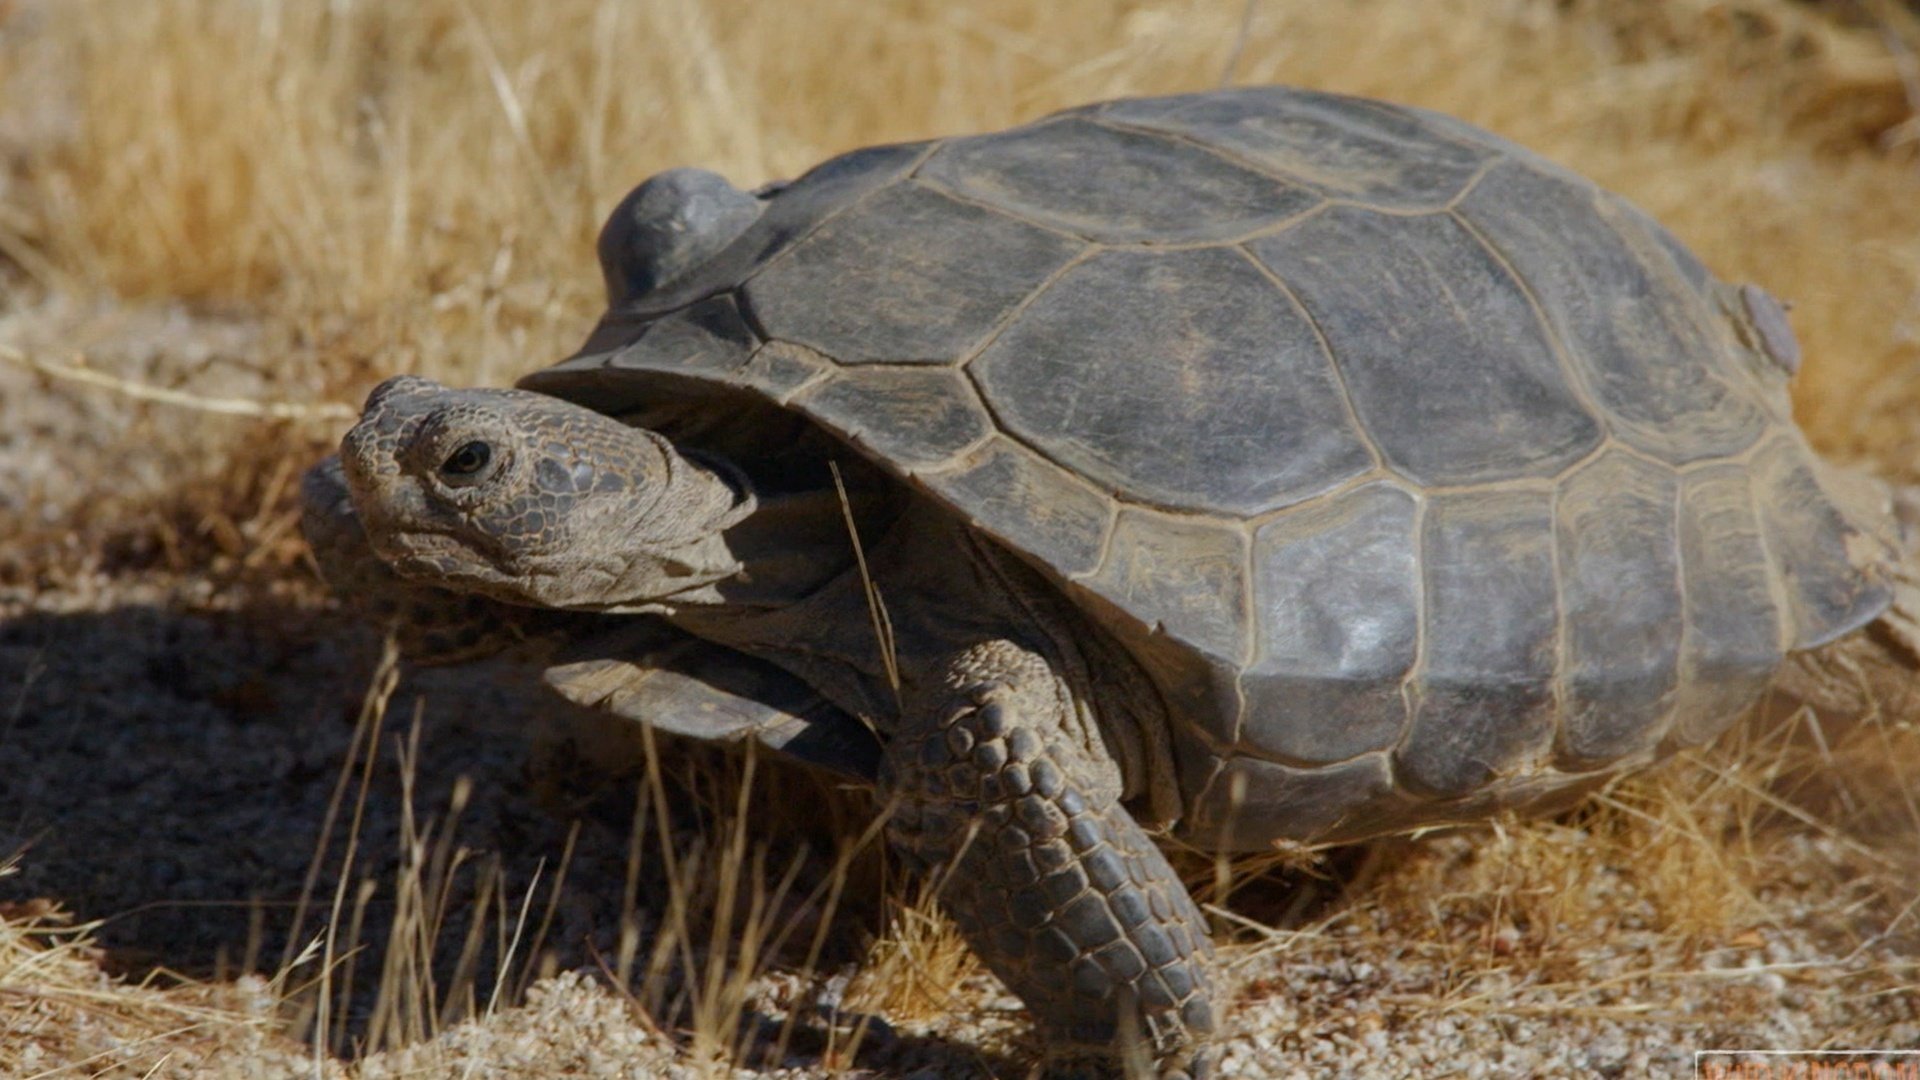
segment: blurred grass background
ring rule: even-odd
[[[743,0],[421,0],[401,5],[352,0],[10,0],[0,34],[8,181],[0,193],[0,241],[14,302],[43,290],[243,316],[266,329],[254,362],[278,394],[352,401],[378,375],[412,369],[463,382],[500,383],[565,353],[590,323],[600,304],[590,242],[605,211],[639,179],[670,165],[704,164],[749,187],[861,144],[999,127],[1090,99],[1277,81],[1380,96],[1450,112],[1510,136],[1629,195],[1670,225],[1725,277],[1756,280],[1790,301],[1811,362],[1796,387],[1803,420],[1823,447],[1849,458],[1890,450],[1894,468],[1915,473],[1920,344],[1920,199],[1915,198],[1919,19],[1889,0],[1349,0],[976,2],[754,3]]]

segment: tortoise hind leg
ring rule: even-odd
[[[1162,1077],[1205,1076],[1213,1030],[1212,949],[1203,918],[1157,847],[1121,805],[1119,773],[1070,730],[1074,706],[1043,659],[1002,640],[965,650],[950,663],[944,685],[912,702],[882,762],[881,788],[894,812],[888,831],[895,846],[942,882],[941,899],[975,951],[1035,1015],[1054,1062],[1106,1072],[1112,1059],[1151,1061]]]

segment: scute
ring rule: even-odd
[[[1344,417],[1340,386],[1310,324],[1243,253],[1223,248],[1164,252],[1106,251],[1078,264],[1047,288],[970,366],[1008,431],[1108,490],[1165,507],[1250,515],[1291,504],[1371,468],[1373,457]]]
[[[1572,770],[1591,768],[1651,747],[1659,740],[1672,703],[1683,624],[1676,514],[1678,479],[1671,469],[1614,449],[1580,468],[1561,483],[1555,503],[1556,551],[1565,630],[1560,673],[1563,685],[1561,728],[1556,750],[1560,766]]]
[[[815,384],[793,400],[837,433],[906,469],[936,468],[984,441],[993,430],[989,420],[961,373],[949,368],[867,368],[855,367]]]
[[[1192,810],[1191,820],[1185,823],[1187,834],[1208,849],[1232,851],[1262,850],[1282,836],[1308,841],[1338,835],[1365,835],[1374,830],[1354,819],[1362,806],[1377,815],[1379,805],[1408,801],[1395,799],[1393,777],[1385,755],[1371,753],[1354,761],[1314,768],[1300,768],[1243,756],[1230,757]]]
[[[1417,658],[1421,582],[1418,558],[1417,499],[1398,485],[1383,481],[1367,484],[1322,503],[1297,509],[1263,524],[1255,534],[1253,552],[1254,618],[1260,641],[1256,658],[1241,678],[1249,713],[1259,718],[1289,717],[1291,722],[1256,722],[1240,736],[1249,752],[1295,762],[1329,763],[1392,746],[1400,739],[1408,718],[1401,682]]]
[[[1553,549],[1552,497],[1544,492],[1498,491],[1431,496],[1422,523],[1424,665],[1414,684],[1414,714],[1408,737],[1395,754],[1396,775],[1413,791],[1441,797],[1465,795],[1505,773],[1527,770],[1541,759],[1553,734],[1558,608]]]
[[[694,304],[647,324],[645,353],[674,355],[678,360],[677,368],[717,374],[730,372],[759,342],[743,318],[734,297],[724,294]]]
[[[830,360],[815,351],[787,342],[771,342],[755,351],[733,378],[776,401],[786,401],[812,384],[841,369]]]
[[[1683,678],[1675,705],[1676,733],[1683,744],[1698,745],[1715,737],[1761,697],[1792,638],[1774,593],[1775,581],[1753,503],[1750,474],[1743,465],[1723,464],[1692,471],[1681,478],[1678,524],[1685,603],[1684,650],[1681,659]]]
[[[1554,475],[1596,448],[1604,433],[1567,381],[1523,288],[1467,230],[1448,217],[1397,217],[1337,206],[1281,233],[1250,242],[1248,247],[1298,298],[1324,334],[1363,426],[1396,469],[1424,484],[1461,485],[1520,477]]]
[[[744,292],[749,307],[770,338],[806,344],[846,364],[872,361],[949,363],[987,336],[997,321],[1020,304],[1040,283],[1082,250],[1079,242],[909,182],[884,188],[826,224],[749,280]]]
[[[1040,223],[1104,243],[1183,242],[1228,239],[1253,232],[1311,208],[1322,200],[1304,188],[1240,167],[1219,156],[1161,135],[1116,130],[1083,118],[1071,117],[1001,133],[950,140],[917,171],[921,178]],[[1181,192],[1178,200],[1166,197],[1169,191]]]
[[[1512,162],[1496,166],[1462,203],[1458,211],[1514,269],[1536,299],[1576,372],[1578,382],[1606,411],[1618,436],[1635,448],[1675,464],[1736,454],[1754,444],[1769,425],[1757,402],[1737,391],[1723,372],[1730,358],[1699,322],[1703,298],[1675,286],[1682,276],[1663,247],[1634,219],[1612,211],[1615,199],[1592,188]]]
[[[926,474],[919,478],[928,488],[960,507],[994,536],[1061,575],[1069,576],[1090,571],[1097,565],[1113,513],[1110,502],[1047,461],[1004,436],[997,435],[950,470]]]
[[[1347,198],[1377,207],[1401,210],[1441,208],[1463,191],[1492,153],[1490,149],[1447,138],[1437,132],[1418,114],[1382,103],[1278,87],[1262,87],[1180,97],[1118,101],[1101,108],[1096,115],[1116,123],[1178,135],[1234,152],[1329,196]]]
[[[1875,544],[1850,523],[1823,490],[1804,444],[1795,436],[1783,435],[1764,447],[1751,466],[1758,480],[1757,508],[1776,573],[1784,580],[1796,648],[1815,648],[1861,626],[1887,607],[1891,593],[1885,582],[1862,574],[1855,562],[1856,553]]]
[[[729,385],[739,378],[741,369],[757,356],[762,344],[747,324],[732,293],[722,293],[650,319],[635,322],[613,312],[604,318],[580,353],[558,365],[522,376],[517,387],[570,400],[616,416],[644,409],[662,392],[651,384],[658,380],[681,390],[706,384]]]
[[[1247,537],[1238,529],[1201,518],[1167,515],[1131,507],[1120,510],[1105,557],[1097,570],[1083,579],[1084,584],[1144,624],[1159,627],[1175,639],[1232,668],[1242,664],[1249,631],[1242,611],[1246,596]]]

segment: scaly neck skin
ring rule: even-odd
[[[1176,813],[1179,800],[1170,776],[1148,764],[1166,758],[1164,705],[1129,653],[1095,629],[1037,573],[983,540],[951,514],[921,497],[890,498],[877,492],[854,506],[867,563],[864,575],[857,565],[839,497],[830,491],[774,500],[728,532],[729,545],[746,568],[743,576],[716,584],[717,603],[675,606],[668,619],[696,636],[772,662],[798,676],[826,697],[887,733],[897,726],[902,708],[933,692],[957,653],[985,642],[1008,641],[1048,658],[1062,695],[1074,703],[1075,727],[1092,751],[1118,764],[1128,797],[1150,792],[1154,819]],[[891,671],[883,655],[868,596],[868,582],[881,596],[894,645]]]
[[[901,702],[924,679],[935,678],[948,656],[980,641],[1004,638],[1026,642],[1040,635],[998,579],[974,557],[975,541],[957,521],[922,499],[890,499],[875,492],[855,513],[867,562],[864,575],[858,563],[838,495],[831,490],[772,502],[727,533],[730,546],[746,567],[742,575],[715,585],[720,603],[678,606],[669,617],[688,632],[785,666],[842,706],[890,729]],[[868,595],[869,581],[881,597],[893,635],[894,671],[888,671]],[[892,681],[896,672],[901,684],[897,695]]]
[[[1045,658],[1057,681],[1057,694],[1074,705],[1069,728],[1078,731],[1090,751],[1119,765],[1126,797],[1146,796],[1148,819],[1169,820],[1179,812],[1178,785],[1163,763],[1171,759],[1166,708],[1152,682],[1128,651],[1096,627],[1033,568],[986,540],[952,513],[923,496],[905,492],[876,472],[849,461],[846,496],[812,464],[769,465],[763,484],[733,464],[710,460],[696,452],[688,455],[707,484],[726,484],[731,501],[754,505],[713,538],[739,570],[653,607],[683,631],[784,667],[837,705],[886,733],[896,729],[903,712],[940,698],[955,656],[985,643],[1007,642]],[[882,601],[893,645],[889,664],[870,603],[869,585]],[[857,562],[847,519],[852,518],[867,560],[864,572]]]
[[[895,511],[878,492],[854,491],[845,499],[833,488],[762,493],[744,472],[726,463],[683,452],[677,469],[684,492],[662,503],[744,507],[672,554],[696,552],[702,565],[714,568],[698,586],[652,600],[640,596],[618,608],[661,613],[677,621],[719,626],[802,602],[855,563],[848,535],[847,513],[852,512],[864,535],[884,531]],[[636,563],[662,557],[642,542],[630,556]]]
[[[709,608],[710,614],[745,616],[799,604],[856,565],[847,517],[851,510],[863,540],[870,544],[889,527],[899,508],[890,506],[877,494],[854,494],[844,503],[838,491],[828,489],[787,493],[761,498],[753,514],[724,533],[725,544],[744,569],[714,586],[717,602]]]
[[[883,728],[892,727],[899,701],[880,650],[849,530],[849,512],[868,553],[883,549],[902,512],[900,501],[878,488],[858,486],[843,499],[837,488],[815,486],[793,491],[754,494],[754,511],[710,538],[739,569],[700,587],[631,609],[654,611],[693,635],[773,662],[796,674],[834,702]],[[898,559],[886,558],[868,568],[886,579],[879,584],[891,607],[917,626],[928,606],[952,607],[945,596],[928,597],[924,588],[906,588],[895,568]],[[744,489],[753,483],[739,469],[723,466],[706,471],[710,481]]]

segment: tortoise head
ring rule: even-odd
[[[760,216],[765,204],[753,195],[735,188],[718,174],[694,168],[680,168],[659,173],[632,190],[610,214],[599,236],[597,247],[610,309],[671,284],[719,253]]]
[[[685,457],[664,436],[540,394],[502,389],[452,389],[422,377],[402,376],[386,380],[371,393],[360,420],[343,438],[340,459],[353,503],[375,552],[406,579],[519,604],[577,609],[636,609],[706,586],[740,570],[719,534],[752,511],[752,495],[723,469]]]

